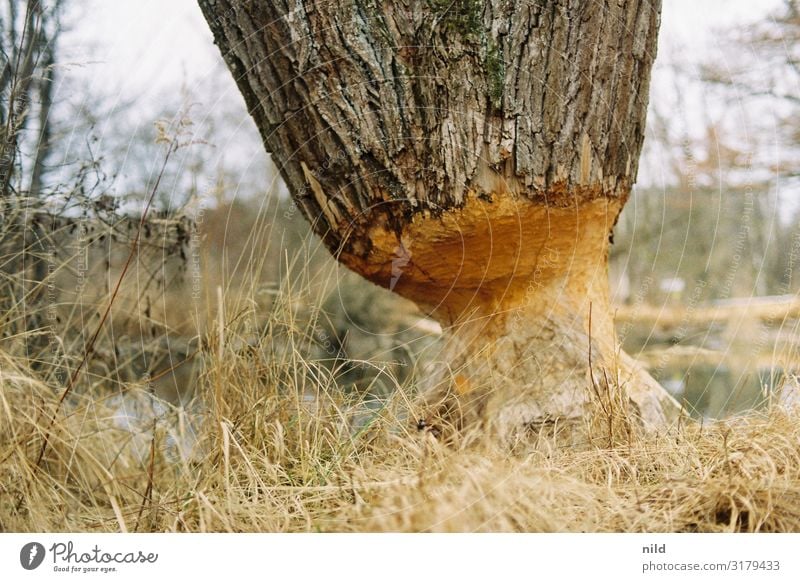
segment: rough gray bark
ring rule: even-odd
[[[368,278],[418,302],[449,326],[468,321],[470,329],[454,334],[461,355],[494,352],[489,368],[529,401],[511,415],[507,405],[513,398],[470,388],[478,416],[493,408],[518,424],[535,424],[543,418],[585,416],[590,394],[584,384],[594,373],[586,349],[594,340],[586,316],[594,304],[595,330],[605,335],[597,357],[607,367],[615,358],[615,339],[607,301],[607,237],[635,179],[641,146],[660,15],[660,1],[592,2],[580,0],[390,0],[292,1],[198,0],[219,47],[295,200],[338,260]],[[655,424],[662,421],[663,394],[647,381],[639,412]],[[489,378],[471,358],[462,362],[471,387]],[[497,339],[508,339],[515,350],[496,350]],[[518,315],[527,325],[513,325],[508,313]],[[483,321],[475,330],[474,313]]]
[[[488,167],[513,184],[513,190],[549,204],[573,205],[575,197],[626,196],[635,176],[643,137],[650,70],[654,57],[661,3],[646,1],[613,2],[502,0],[446,0],[373,2],[366,0],[245,2],[234,0],[199,0],[224,56],[285,180],[331,248],[338,248],[351,221],[373,220],[380,213],[405,222],[411,212],[440,211],[462,204],[467,192],[488,193],[484,172]],[[325,195],[324,201],[315,196],[316,183]]]

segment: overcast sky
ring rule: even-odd
[[[69,59],[78,63],[92,62],[90,77],[106,86],[110,82],[121,91],[138,93],[144,100],[157,98],[162,91],[179,86],[181,81],[196,82],[213,73],[218,59],[211,35],[194,0],[88,0],[80,4],[72,19],[72,30],[63,43],[70,52]],[[757,20],[780,4],[780,0],[664,0],[660,49],[682,46],[699,53],[705,52],[716,44],[715,30],[734,24]]]

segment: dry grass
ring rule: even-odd
[[[341,391],[329,369],[302,356],[303,327],[295,327],[278,350],[273,337],[266,336],[256,350],[226,348],[234,343],[221,334],[222,344],[209,347],[193,412],[171,408],[130,387],[124,400],[117,394],[80,390],[60,408],[41,467],[34,465],[60,392],[40,382],[15,359],[0,354],[0,531],[542,531],[549,532],[800,531],[800,414],[779,407],[704,427],[689,423],[664,435],[635,436],[610,444],[605,438],[589,451],[560,450],[512,455],[474,437],[445,445],[414,427],[413,405],[402,388],[378,408],[367,406],[362,396]],[[124,423],[120,413],[122,403],[131,413],[136,419]]]
[[[615,433],[584,450],[556,449],[510,453],[475,435],[465,435],[445,444],[416,428],[414,374],[375,362],[393,359],[390,353],[369,361],[345,361],[329,350],[312,349],[326,332],[324,301],[346,285],[330,260],[321,268],[308,268],[313,252],[306,247],[293,262],[283,252],[268,254],[269,243],[254,237],[237,259],[246,271],[217,269],[226,276],[201,272],[207,302],[190,310],[204,343],[196,359],[194,400],[180,408],[155,399],[144,383],[124,379],[114,367],[90,366],[62,404],[58,404],[65,388],[47,366],[34,369],[23,348],[39,331],[21,332],[5,337],[0,344],[0,531],[338,531],[682,532],[757,531],[800,532],[800,410],[778,407],[702,427],[688,422],[661,435],[639,436],[627,431],[625,419],[597,417],[590,421]],[[260,275],[267,256],[279,256],[285,265],[281,287],[265,285]],[[104,333],[92,358],[98,361],[103,350],[114,354],[116,335]],[[122,313],[141,318],[141,311],[123,303],[114,312],[117,329],[126,329]],[[84,354],[63,349],[56,355],[73,368]],[[380,314],[391,310],[371,298],[359,309]],[[160,298],[171,306],[183,305],[176,288]],[[135,306],[142,301],[133,283],[122,291]],[[175,329],[180,325],[163,325],[147,314],[148,329]],[[344,378],[363,377],[359,389],[341,387]],[[80,337],[95,325],[91,319],[71,331]],[[380,374],[357,374],[358,370],[378,367]],[[175,317],[175,307],[160,311]]]

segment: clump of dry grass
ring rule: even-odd
[[[181,405],[158,400],[153,383],[120,373],[119,337],[125,312],[154,329],[184,329],[177,323],[158,322],[147,301],[143,312],[115,304],[116,322],[102,335],[90,357],[63,337],[83,337],[91,327],[83,320],[68,330],[50,329],[48,337],[64,347],[53,352],[59,366],[73,368],[85,356],[92,361],[64,399],[64,381],[24,353],[40,330],[21,328],[0,343],[0,531],[788,531],[800,531],[800,407],[778,407],[705,426],[687,422],[662,434],[643,435],[632,429],[617,393],[599,391],[597,417],[590,421],[599,437],[586,449],[507,450],[470,433],[443,442],[417,429],[413,366],[398,361],[394,339],[360,361],[344,353],[324,302],[347,287],[331,261],[310,269],[313,249],[306,248],[293,260],[285,252],[281,286],[264,284],[270,236],[254,226],[235,265],[219,269],[222,279],[202,270],[203,298],[186,315],[170,307],[186,303],[186,288],[163,292],[164,316],[196,318],[200,349],[173,363],[194,369],[184,393],[195,397]],[[123,286],[121,296],[135,305],[142,303],[139,288]],[[394,311],[370,298],[365,303],[378,313]],[[360,321],[349,321],[366,335],[377,334]],[[110,354],[111,364],[102,367],[102,349]],[[100,298],[97,310],[102,311],[109,299]],[[347,336],[351,351],[358,337]],[[393,331],[381,339],[402,337]]]
[[[199,387],[197,411],[191,414],[141,396],[152,413],[138,424],[122,421],[118,398],[80,393],[66,401],[47,437],[50,444],[40,467],[34,465],[59,393],[39,381],[15,359],[0,355],[0,531],[111,531],[626,531],[643,532],[800,531],[800,426],[798,412],[778,407],[706,426],[688,423],[665,434],[600,440],[590,449],[513,454],[474,437],[444,444],[415,429],[413,406],[402,389],[376,408],[356,394],[348,394],[337,388],[335,375],[291,346],[275,351],[265,344],[256,350],[210,349]]]

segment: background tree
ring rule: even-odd
[[[53,77],[58,34],[60,30],[59,15],[62,3],[58,0],[43,2],[39,0],[7,0],[4,13],[0,13],[0,78],[0,190],[5,197],[14,186],[13,178],[16,164],[22,162],[17,155],[22,141],[29,142],[31,153],[29,180],[28,184],[17,184],[17,188],[26,187],[33,197],[40,194],[46,160],[51,150],[50,131],[50,115],[53,99]]]
[[[417,302],[450,331],[445,361],[450,372],[430,395],[437,417],[462,425],[485,421],[507,436],[546,426],[583,427],[594,395],[602,400],[620,388],[627,411],[648,426],[663,424],[675,405],[652,379],[635,371],[617,347],[608,300],[607,258],[609,234],[635,180],[644,131],[650,72],[655,54],[661,2],[592,3],[479,1],[377,2],[250,3],[233,0],[200,0],[200,5],[262,135],[299,207],[338,260],[372,281]]]
[[[21,277],[4,277],[4,301],[21,302],[31,307],[20,329],[32,330],[41,326],[39,311],[47,268],[44,256],[45,227],[40,220],[26,220],[42,203],[42,182],[51,148],[51,125],[50,116],[53,99],[53,78],[59,26],[60,1],[42,2],[38,0],[8,0],[0,14],[0,250],[5,257],[0,271],[5,275],[20,273]]]
[[[800,233],[795,219],[800,210],[796,201],[800,182],[800,2],[796,0],[785,0],[768,17],[749,26],[731,30],[729,39],[722,43],[723,50],[733,46],[745,46],[749,49],[742,52],[742,58],[731,61],[722,54],[701,66],[700,78],[729,104],[732,111],[741,112],[742,120],[735,135],[744,145],[746,163],[732,164],[733,173],[745,167],[757,176],[755,187],[763,191],[756,204],[762,207],[770,204],[769,199],[777,199],[780,221],[773,216],[765,224],[769,232],[760,236],[772,244],[773,251],[762,264],[764,269],[760,291],[766,287],[768,293],[784,294],[796,291]]]

